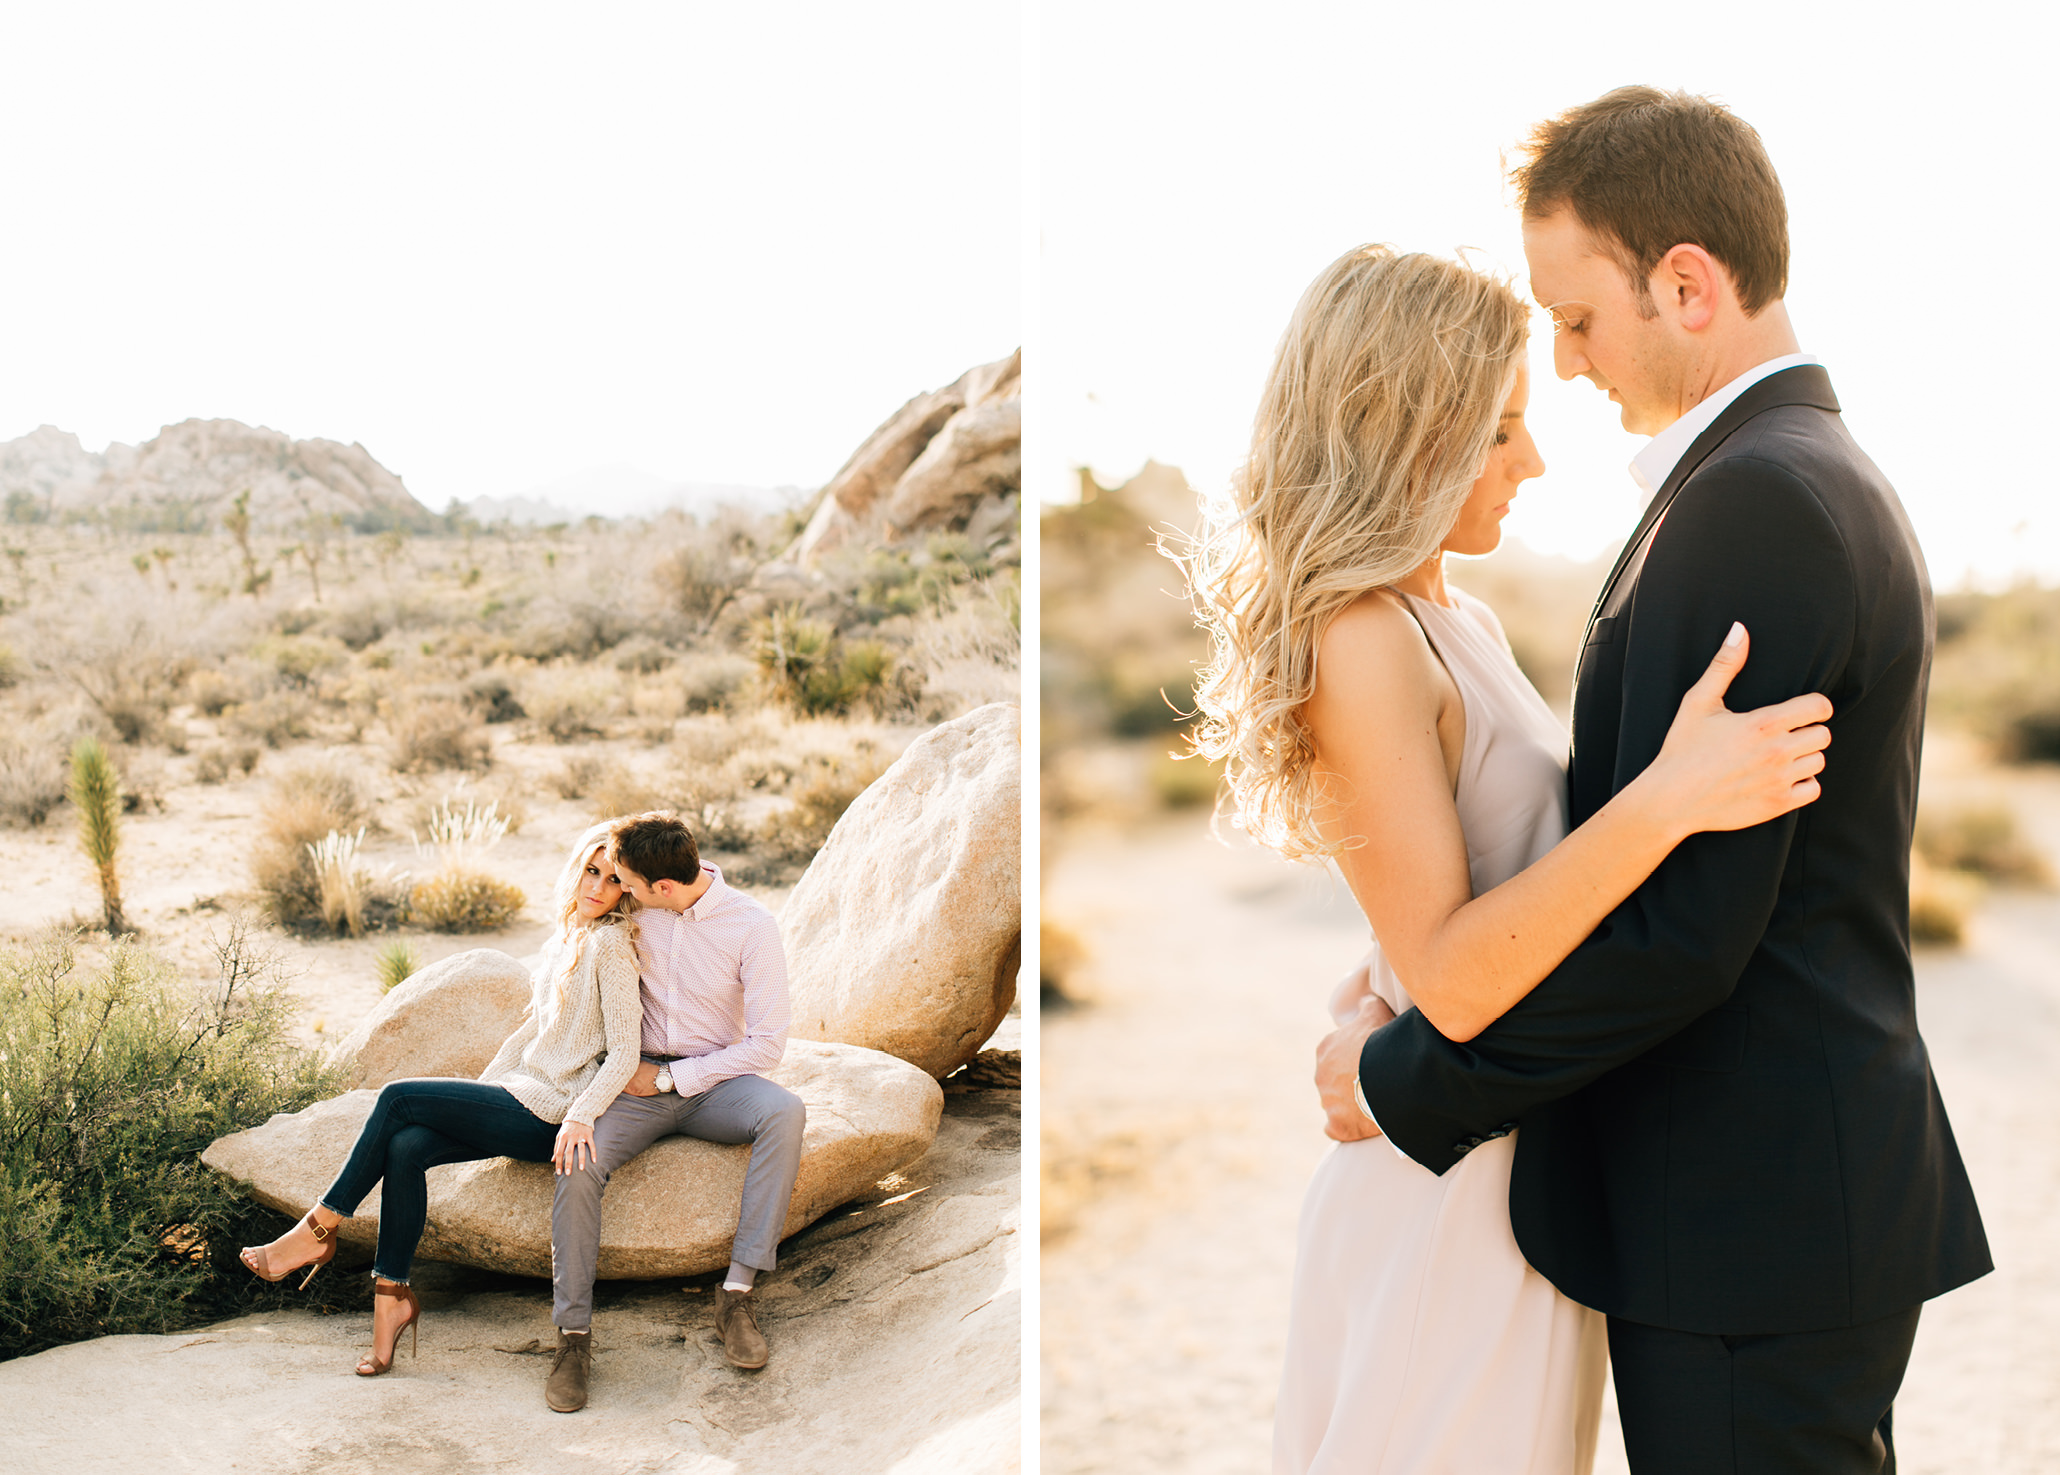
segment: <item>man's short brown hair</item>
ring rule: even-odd
[[[648,884],[667,879],[689,886],[700,878],[701,869],[696,842],[692,832],[677,815],[664,812],[648,812],[619,820],[611,833],[611,853],[617,861]]]
[[[1538,124],[1525,144],[1525,161],[1512,172],[1524,216],[1541,220],[1564,207],[1619,259],[1643,305],[1650,302],[1649,276],[1665,253],[1681,243],[1700,246],[1727,269],[1748,317],[1786,294],[1788,243],[1785,196],[1759,136],[1751,126],[1709,98],[1643,86],[1627,86]]]

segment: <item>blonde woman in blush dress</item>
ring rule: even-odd
[[[1188,566],[1216,651],[1201,685],[1200,751],[1225,762],[1238,823],[1286,856],[1335,860],[1372,925],[1374,950],[1329,1001],[1334,1019],[1414,1008],[1450,1039],[1466,1041],[1529,991],[1690,833],[1756,825],[1815,799],[1831,705],[1818,695],[1733,715],[1721,695],[1748,655],[1747,632],[1736,626],[1680,709],[1659,759],[1582,827],[1566,832],[1566,732],[1519,669],[1493,611],[1445,581],[1444,555],[1491,553],[1517,487],[1545,469],[1525,423],[1527,309],[1505,285],[1455,262],[1368,245],[1339,258],[1306,291],[1281,344],[1257,418],[1251,456]],[[1279,1475],[1584,1475],[1593,1461],[1606,1360],[1603,1317],[1566,1299],[1523,1261],[1509,1226],[1507,1197],[1514,1136],[1500,1135],[1436,1176],[1378,1138],[1338,1143],[1315,1173],[1302,1212],[1273,1460]]]

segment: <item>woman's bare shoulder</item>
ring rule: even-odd
[[[1335,616],[1319,642],[1316,661],[1316,698],[1321,702],[1343,700],[1354,706],[1367,701],[1389,704],[1406,695],[1436,696],[1437,661],[1420,626],[1398,596],[1381,588],[1362,594]]]

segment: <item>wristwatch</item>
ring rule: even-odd
[[[667,1063],[660,1063],[653,1083],[656,1091],[662,1093],[674,1090],[674,1083]]]

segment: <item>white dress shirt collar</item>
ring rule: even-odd
[[[1771,375],[1796,366],[1817,364],[1821,361],[1811,354],[1797,353],[1771,359],[1745,371],[1703,399],[1698,405],[1651,439],[1630,464],[1630,474],[1642,493],[1642,504],[1647,503],[1665,483],[1682,456],[1727,407],[1754,384]]]

